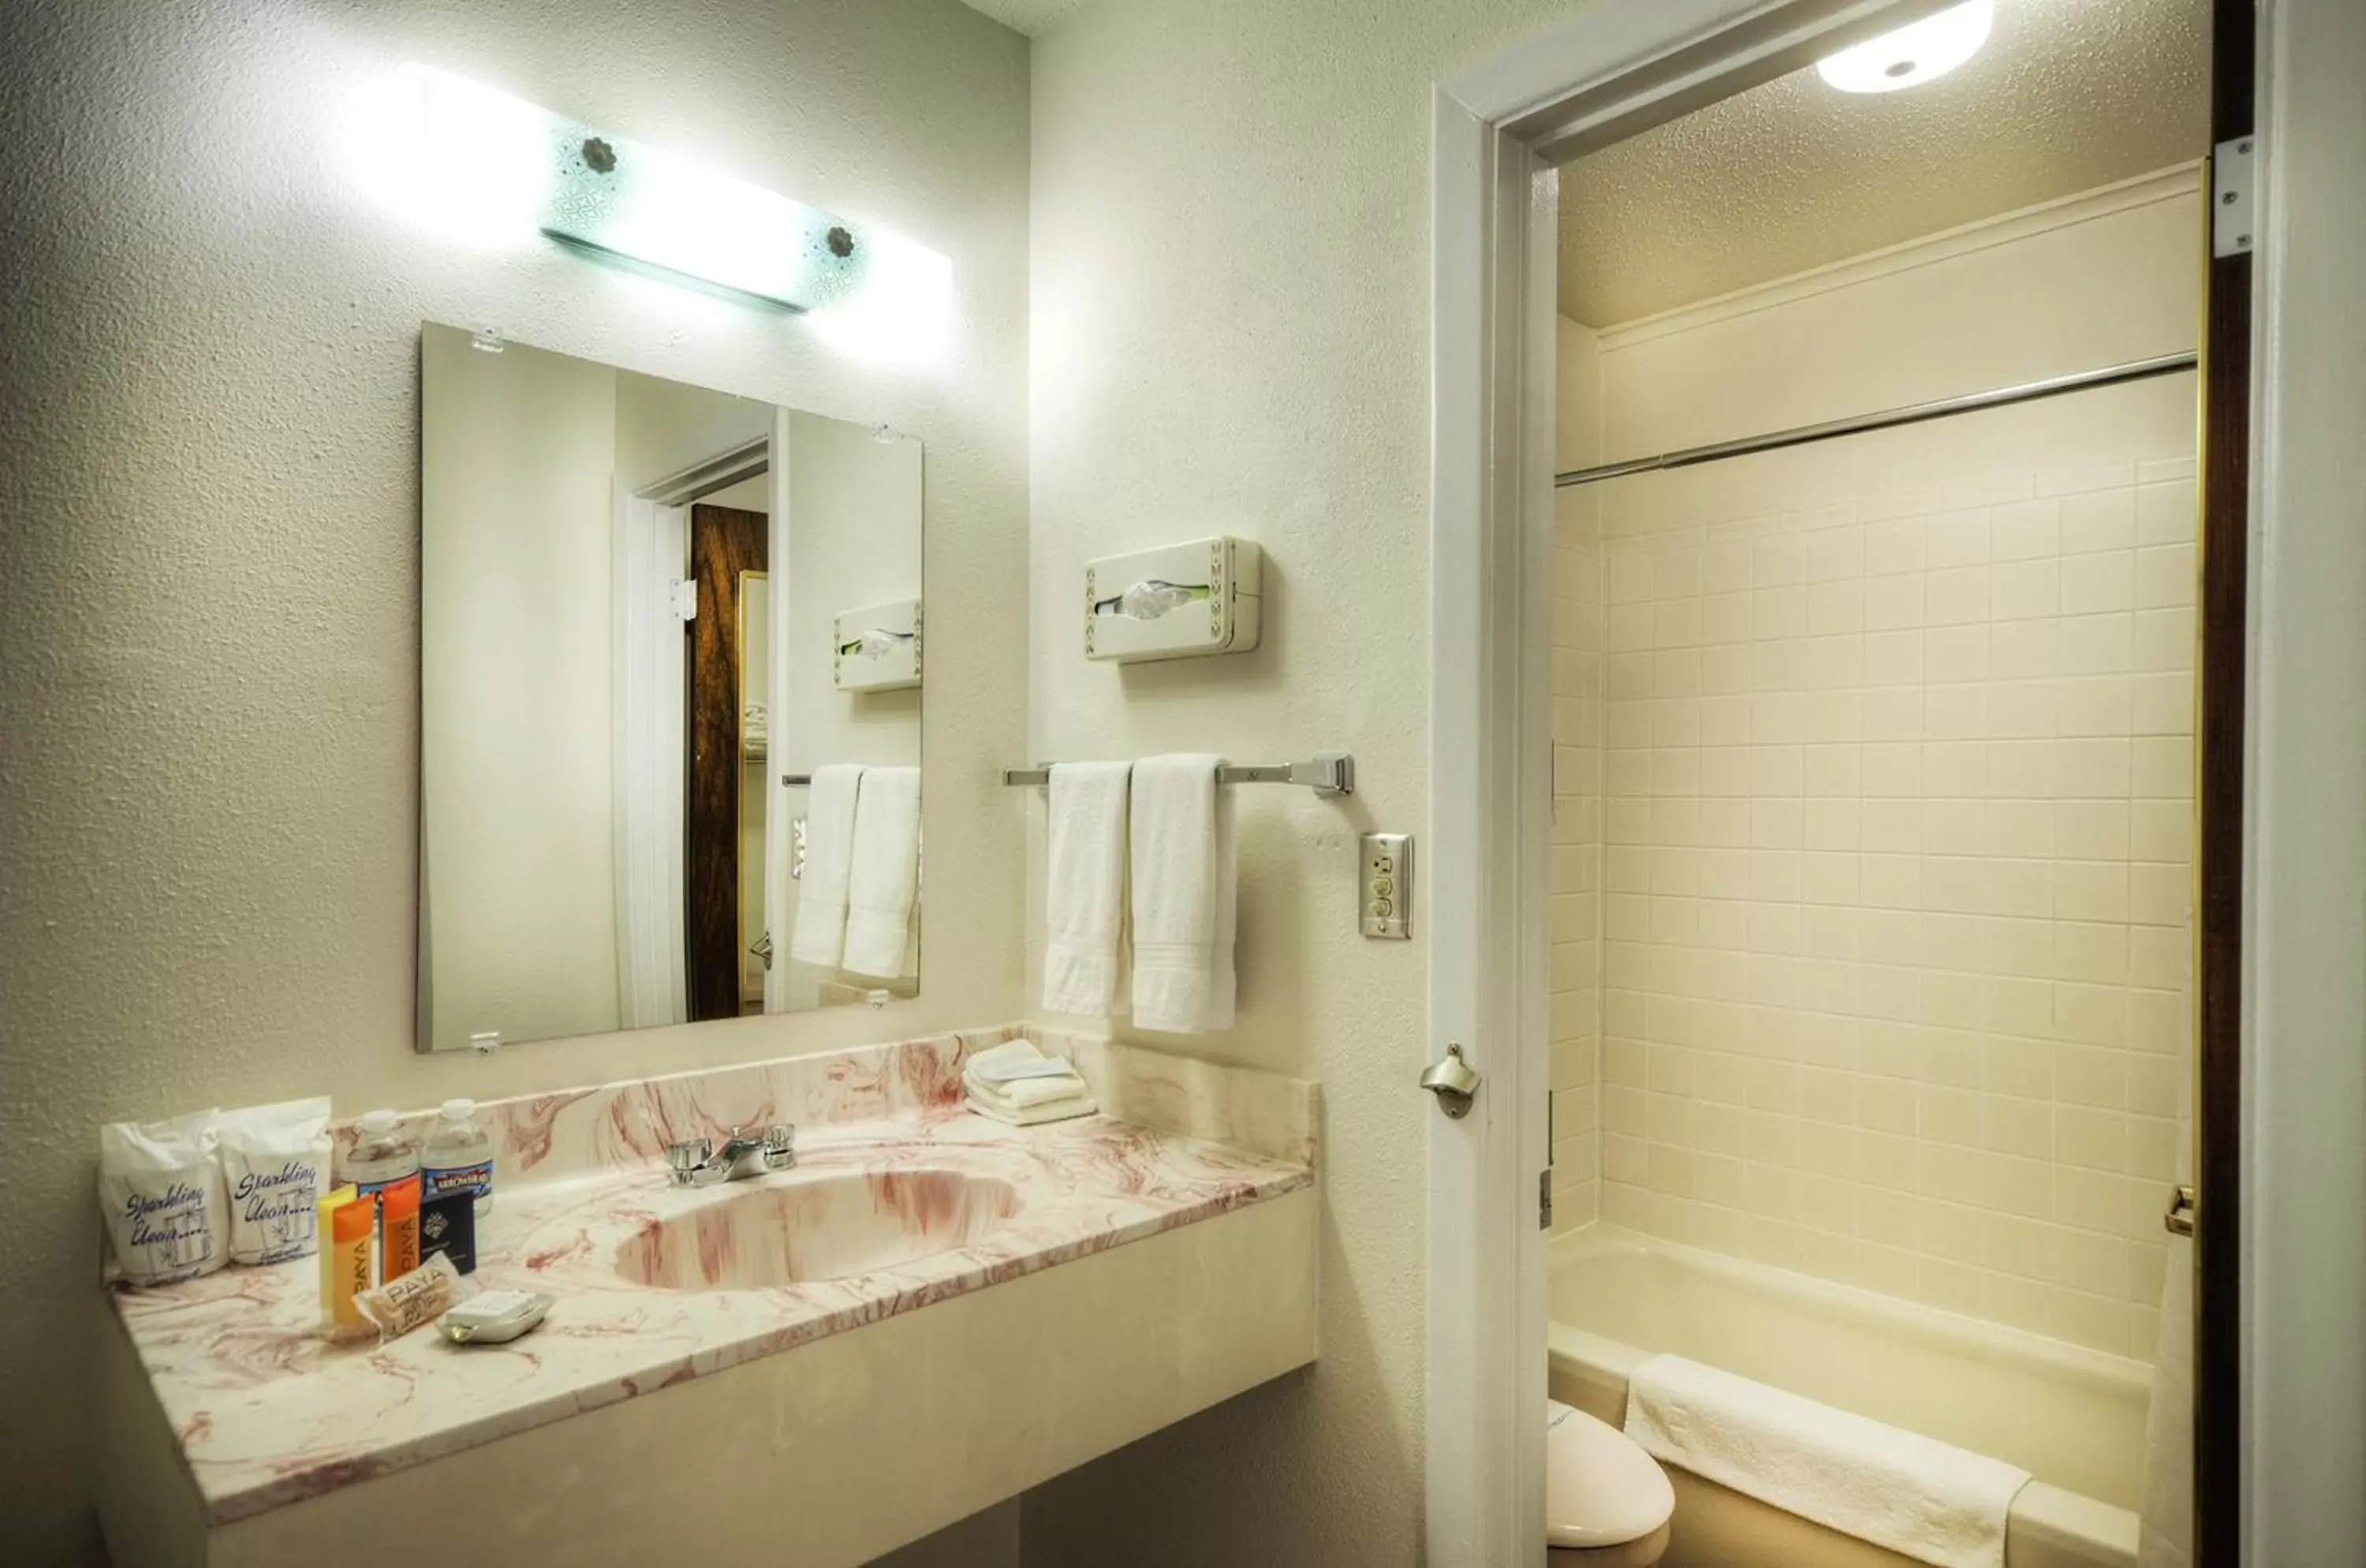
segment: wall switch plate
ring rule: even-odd
[[[1387,940],[1409,940],[1414,870],[1414,841],[1411,834],[1369,832],[1360,835],[1358,900],[1362,935]]]

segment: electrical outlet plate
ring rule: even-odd
[[[1411,834],[1371,832],[1361,835],[1358,846],[1360,931],[1369,937],[1389,940],[1409,940],[1414,868],[1414,841]]]
[[[1089,660],[1139,661],[1247,651],[1257,645],[1261,630],[1261,552],[1255,543],[1223,535],[1091,562],[1087,566],[1083,606],[1085,653]]]

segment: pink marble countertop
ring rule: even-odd
[[[217,1526],[685,1381],[1313,1185],[1308,1166],[1098,1116],[1022,1131],[939,1103],[881,1119],[801,1128],[796,1169],[699,1190],[677,1190],[648,1161],[503,1190],[479,1231],[479,1284],[542,1291],[558,1298],[543,1326],[506,1347],[456,1347],[426,1328],[378,1347],[332,1348],[315,1337],[319,1274],[314,1258],[263,1269],[234,1268],[161,1292],[115,1291],[112,1303],[147,1372],[212,1519]],[[628,1279],[770,1279],[738,1238],[795,1236],[800,1203],[839,1201],[817,1190],[835,1178],[840,1193],[862,1193],[872,1248],[801,1265],[805,1272],[860,1271],[805,1284],[672,1290]],[[949,1250],[897,1260],[896,1227],[952,1244]],[[773,1213],[747,1231],[710,1212],[752,1201]]]

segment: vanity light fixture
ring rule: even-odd
[[[1922,85],[1952,71],[1971,58],[1985,44],[1993,22],[1993,0],[1970,0],[1820,60],[1816,68],[1823,80],[1837,90],[1855,94],[1884,94]]]
[[[900,293],[917,254],[942,266],[942,258],[670,152],[604,132],[445,72],[411,63],[399,73],[393,115],[377,138],[377,154],[392,164],[408,205],[447,228],[494,240],[535,231],[653,270],[797,310],[910,309],[913,300],[867,300],[877,285]]]

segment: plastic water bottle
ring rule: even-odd
[[[409,1201],[414,1194],[391,1190],[418,1186],[420,1163],[417,1148],[403,1135],[397,1112],[389,1109],[369,1111],[359,1120],[356,1144],[336,1162],[336,1179],[341,1185],[348,1183],[378,1212],[373,1221],[371,1278],[381,1283],[416,1265],[415,1251],[417,1202]],[[412,1246],[398,1247],[404,1235],[394,1228],[386,1204],[403,1198],[412,1218],[405,1223]]]
[[[423,1198],[431,1202],[466,1189],[473,1193],[475,1216],[482,1219],[492,1208],[494,1176],[494,1151],[490,1134],[476,1121],[474,1101],[465,1097],[445,1100],[425,1139],[422,1154],[424,1181]]]
[[[391,1110],[373,1110],[359,1119],[357,1143],[337,1161],[336,1177],[339,1184],[352,1183],[363,1196],[372,1195],[422,1169],[418,1150],[403,1136],[398,1114]]]

